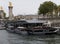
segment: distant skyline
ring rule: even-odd
[[[51,1],[57,4],[58,5],[60,5],[60,0],[0,0],[0,6],[3,6],[4,11],[8,14],[6,15],[9,16],[8,13],[9,9],[8,11],[8,6],[9,2],[12,2],[13,6],[13,12],[14,16],[21,14],[36,14],[41,3],[42,3],[46,1]]]

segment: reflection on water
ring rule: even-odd
[[[60,44],[60,35],[38,35],[40,36],[36,35],[29,35],[31,36],[27,35],[21,35],[10,33],[9,33],[5,30],[0,30],[0,44]]]

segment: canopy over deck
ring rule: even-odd
[[[48,21],[40,20],[26,20],[27,23],[46,23]]]

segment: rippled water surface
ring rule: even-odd
[[[60,35],[21,35],[10,33],[5,30],[0,30],[0,44],[60,44]]]

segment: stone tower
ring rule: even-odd
[[[4,11],[1,5],[0,10],[0,19],[4,19]]]
[[[9,2],[9,7],[8,5],[9,11],[9,20],[13,20],[14,19],[13,14],[13,10],[12,12],[13,7],[11,2]]]

